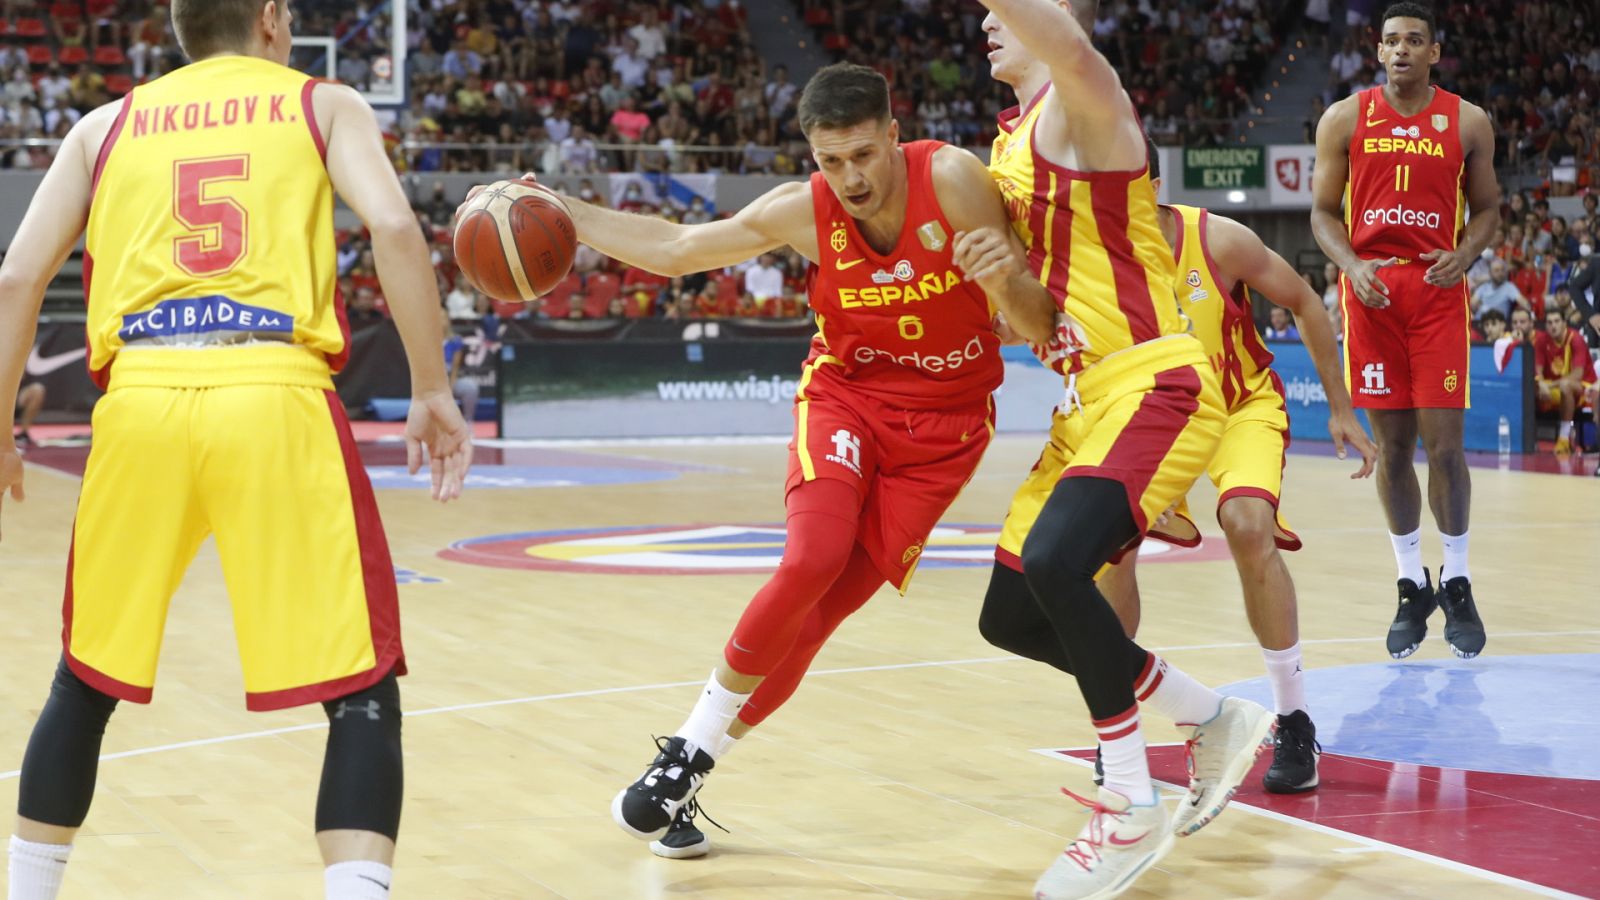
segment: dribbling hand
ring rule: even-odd
[[[414,475],[420,470],[425,454],[431,468],[431,497],[441,502],[447,502],[460,496],[471,464],[473,448],[471,431],[449,391],[437,391],[413,396],[404,432],[409,473]]]
[[[1386,308],[1390,305],[1388,289],[1379,276],[1378,270],[1395,263],[1398,259],[1391,257],[1386,259],[1362,260],[1345,272],[1359,300],[1368,307],[1379,309]]]
[[[13,447],[0,451],[0,502],[8,491],[14,500],[22,502],[25,498],[23,484],[23,475],[24,471],[20,453]]]

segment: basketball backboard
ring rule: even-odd
[[[354,87],[375,107],[404,105],[406,99],[405,71],[407,6],[406,0],[379,0],[355,4],[347,0],[300,0],[295,5],[297,19],[290,65],[313,76],[341,81]]]

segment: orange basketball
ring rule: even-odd
[[[525,181],[500,181],[487,187],[460,209],[454,237],[454,248],[457,264],[476,288],[496,300],[526,303],[552,290],[570,271],[577,245],[576,231],[564,202],[543,188]]]

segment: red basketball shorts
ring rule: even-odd
[[[1379,279],[1387,286],[1390,306],[1378,310],[1362,304],[1344,275],[1340,280],[1344,325],[1346,383],[1355,407],[1376,409],[1465,408],[1469,405],[1469,306],[1465,281],[1448,288],[1435,287],[1422,280],[1430,262],[1414,259],[1377,270]]]
[[[823,394],[807,389],[795,404],[796,431],[790,447],[786,492],[813,478],[837,478],[856,486],[862,500],[857,538],[883,576],[902,593],[906,591],[928,535],[973,475],[994,432],[994,411],[992,398],[974,406],[935,411],[906,410],[836,387]]]

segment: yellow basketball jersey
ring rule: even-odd
[[[1112,353],[1162,336],[1183,333],[1186,329],[1172,295],[1175,265],[1159,226],[1155,194],[1147,167],[1137,172],[1079,172],[1050,163],[1034,151],[1033,134],[1048,87],[1023,110],[1003,113],[989,168],[1004,197],[1013,227],[1028,249],[1030,265],[1057,300],[1065,316],[1066,373],[1081,371]]]
[[[1247,284],[1240,281],[1227,291],[1223,275],[1210,253],[1206,236],[1208,211],[1196,207],[1173,205],[1168,207],[1178,221],[1177,240],[1173,252],[1177,262],[1177,276],[1174,286],[1181,310],[1187,317],[1219,376],[1226,405],[1231,410],[1244,401],[1268,377],[1267,370],[1273,360],[1254,323]]]
[[[332,187],[325,168],[325,144],[312,113],[311,96],[315,81],[296,71],[258,58],[226,55],[190,65],[129,92],[97,158],[86,238],[85,272],[91,371],[103,387],[116,354],[129,343],[199,346],[260,340],[292,342],[323,353],[336,371],[347,355],[348,331],[342,306],[337,300]]]

